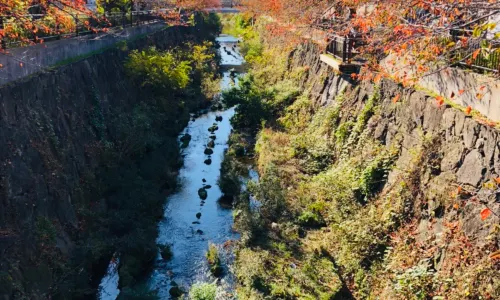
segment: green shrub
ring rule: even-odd
[[[434,289],[434,272],[430,270],[429,262],[427,261],[408,269],[403,273],[397,275],[395,281],[395,289],[398,294],[402,296],[406,299],[419,300],[429,299]]]
[[[377,158],[368,165],[361,174],[360,179],[360,188],[362,192],[365,197],[365,202],[369,198],[373,196],[382,188],[385,183],[393,161],[391,157],[382,156]]]
[[[309,227],[320,227],[325,225],[325,223],[322,217],[317,213],[309,211],[305,211],[298,217],[298,221],[301,225]]]
[[[213,244],[210,244],[206,256],[208,264],[209,264],[211,273],[215,276],[218,277],[223,274],[222,273],[222,269],[221,262],[218,251],[217,247]]]
[[[238,170],[236,164],[238,163],[234,161],[234,157],[226,153],[222,162],[221,167],[220,176],[218,180],[218,184],[225,198],[229,200],[233,200],[237,196],[238,196],[241,191],[241,184]]]
[[[281,180],[279,176],[279,170],[276,166],[272,165],[266,169],[266,175],[260,178],[259,182],[248,186],[249,190],[255,195],[256,199],[260,200],[262,205],[261,209],[261,213],[264,218],[271,221],[276,221],[278,220],[287,213],[287,208],[285,200],[285,195],[281,186]]]
[[[125,64],[126,69],[130,76],[141,79],[143,85],[149,85],[172,89],[182,89],[186,87],[190,81],[190,73],[192,69],[190,61],[182,60],[172,51],[158,51],[155,47],[148,48],[150,49],[139,51],[134,49],[129,55],[129,57]]]
[[[35,230],[37,239],[39,243],[48,244],[48,245],[55,244],[57,235],[57,232],[55,227],[51,220],[45,217],[39,217],[36,219]]]
[[[215,284],[201,283],[195,283],[191,288],[189,294],[190,299],[193,300],[215,300],[216,296],[217,287]]]

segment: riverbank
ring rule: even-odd
[[[248,21],[247,30],[255,30],[257,34],[250,49],[261,49],[253,58],[248,77],[224,98],[238,105],[233,125],[255,134],[257,141],[255,147],[259,180],[249,185],[248,190],[261,203],[257,209],[248,209],[240,215],[242,240],[237,251],[236,270],[239,297],[257,299],[271,298],[338,299],[378,298],[389,299],[439,297],[453,299],[499,297],[498,283],[491,279],[499,276],[499,266],[495,256],[499,238],[497,229],[499,205],[495,197],[487,196],[498,190],[496,144],[498,132],[451,107],[441,106],[422,92],[404,88],[387,79],[376,83],[368,81],[352,81],[350,77],[338,74],[320,61],[318,45],[305,42],[288,49],[279,45],[277,38],[257,25],[251,28]]]

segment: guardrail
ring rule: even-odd
[[[98,33],[106,29],[131,27],[132,26],[137,26],[165,19],[161,15],[159,11],[132,11],[125,13],[109,13],[100,16],[96,15],[78,14],[70,15],[74,22],[74,28],[66,32],[61,32],[59,24],[55,24],[53,27],[49,28],[48,33],[40,33],[35,35],[30,33],[24,33],[24,37],[15,39],[5,37],[0,40],[0,48],[3,49],[15,48],[29,44],[34,44],[42,42],[47,42],[61,39]],[[0,29],[4,28],[10,24],[6,16],[0,16]],[[29,15],[33,19],[40,19],[47,15]],[[30,38],[25,35],[32,35]],[[166,13],[164,9],[161,13]]]
[[[475,69],[481,71],[500,73],[500,41],[494,39],[490,39],[486,36],[478,37],[472,37],[472,30],[461,30],[459,31],[450,31],[450,33],[446,35],[433,38],[423,46],[428,47],[435,47],[439,49],[448,49],[442,54],[444,58],[443,58],[448,64],[456,66]]]
[[[480,70],[489,72],[500,73],[500,42],[491,40],[488,41],[489,47],[484,49],[481,45],[486,40],[481,38],[474,39],[469,39],[463,47],[451,53],[451,62],[464,67],[473,68]],[[457,39],[452,38],[452,42]]]
[[[361,40],[349,37],[344,37],[332,35],[326,49],[326,52],[341,60],[344,63],[351,63],[351,60],[358,54],[355,49]]]

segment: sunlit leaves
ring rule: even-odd
[[[495,33],[498,26],[487,18],[500,8],[497,1],[477,0],[439,0],[433,1],[417,0],[410,2],[402,0],[370,1],[366,0],[346,0],[330,1],[308,0],[243,0],[244,9],[270,17],[279,22],[301,26],[321,27],[327,33],[341,35],[353,34],[363,39],[363,44],[357,49],[365,58],[371,56],[367,67],[377,70],[381,58],[391,54],[404,59],[413,58],[408,64],[418,71],[417,77],[423,76],[434,68],[431,67],[445,63],[451,65],[458,62],[472,64],[485,60],[489,60],[494,50],[492,41],[500,39],[500,33]],[[412,83],[404,76],[391,76],[394,74],[384,74],[405,81],[407,85]]]
[[[487,219],[491,214],[492,213],[490,209],[489,208],[485,208],[481,210],[480,215],[482,221],[483,219],[483,221]]]

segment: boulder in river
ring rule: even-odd
[[[207,199],[208,194],[206,190],[204,188],[200,188],[198,191],[198,193],[199,197],[203,200]]]
[[[199,219],[200,219],[202,214],[199,212],[196,214],[196,218]]]
[[[199,229],[195,232],[198,234],[203,235],[204,232],[201,230]]]
[[[215,120],[218,122],[221,122],[223,119],[223,117],[221,116],[216,116]]]
[[[204,152],[204,154],[208,155],[212,155],[213,154],[213,150],[209,148],[206,148]]]
[[[216,138],[216,136],[215,135],[211,135],[209,138],[213,140],[217,139]]]
[[[186,134],[183,135],[180,139],[181,143],[182,143],[181,147],[183,148],[187,148],[190,142],[192,137],[191,136],[191,135],[186,133]]]
[[[207,159],[203,162],[207,165],[211,165],[212,161],[210,158]]]
[[[206,185],[202,188],[207,189],[209,189],[213,186],[209,185]]]
[[[214,124],[214,125],[211,126],[208,130],[209,132],[213,133],[219,129],[219,128],[218,126]]]
[[[179,286],[175,285],[170,288],[169,293],[173,298],[180,298],[184,293],[184,291]]]
[[[206,181],[205,177],[204,179],[203,177],[202,182],[205,183]]]
[[[214,148],[215,144],[214,140],[210,140],[207,144],[207,147],[212,148]]]
[[[163,260],[169,260],[172,258],[173,254],[171,250],[170,245],[158,245],[159,251],[160,249],[160,254]]]

